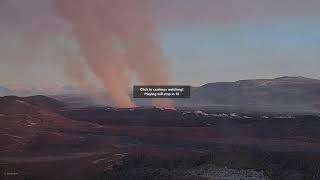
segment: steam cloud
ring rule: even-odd
[[[67,0],[54,0],[55,10],[58,16],[63,18],[72,25],[73,32],[80,46],[81,52],[85,58],[89,67],[107,91],[116,106],[123,107],[130,107],[134,106],[128,94],[128,89],[130,82],[130,76],[135,73],[142,82],[149,85],[166,84],[168,80],[166,69],[167,63],[162,51],[155,38],[155,30],[153,25],[148,16],[150,4],[150,0],[79,0],[75,1]],[[82,69],[81,66],[73,66],[77,69],[72,69],[73,74],[81,74]],[[82,80],[85,78],[81,77],[77,80]],[[68,68],[72,67],[69,63]]]

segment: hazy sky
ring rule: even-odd
[[[208,82],[223,81],[230,81],[251,78],[271,78],[281,76],[305,76],[313,78],[320,78],[320,19],[320,0],[153,0],[154,3],[150,14],[158,31],[158,36],[169,62],[170,75],[173,84],[183,84],[200,85]],[[11,84],[46,86],[61,85],[65,83],[63,72],[63,48],[73,48],[74,44],[68,25],[53,14],[51,0],[0,0],[0,85]]]

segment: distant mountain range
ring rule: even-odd
[[[320,80],[301,77],[290,77],[286,76],[273,79],[263,79],[241,80],[234,82],[223,82],[209,83],[199,87],[192,87],[192,97],[189,99],[174,99],[173,101],[176,106],[193,107],[206,107],[226,109],[234,109],[272,111],[320,111]],[[92,97],[77,93],[75,94],[71,93],[51,96],[67,104],[74,106],[81,106],[104,105],[105,103],[98,102],[97,97],[101,97],[100,99],[107,99],[103,102],[109,102],[107,105],[112,105],[107,96],[100,94],[96,97]],[[13,95],[21,96],[20,94],[13,90],[0,86],[0,96]],[[150,106],[152,104],[150,99],[132,99],[140,106]],[[34,95],[34,93],[29,94]]]
[[[242,80],[234,82],[219,82],[206,84],[193,90],[191,99],[175,101],[177,106],[210,106],[233,107],[255,109],[261,109],[286,110],[310,110],[317,109],[320,103],[320,80],[316,79],[311,79],[303,77],[279,77],[281,78],[269,79]]]
[[[11,87],[0,86],[0,97],[3,96],[12,96],[12,95],[16,96],[20,96],[24,97],[38,95],[46,95],[65,94],[70,94],[81,93],[81,91],[80,90],[73,87],[73,86],[65,85],[67,86],[57,87],[56,86],[50,87],[42,87],[44,88],[38,87],[34,87],[36,86],[30,87]]]
[[[9,89],[5,87],[0,86],[0,96],[4,96],[13,95],[16,93],[14,91]]]

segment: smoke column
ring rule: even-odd
[[[82,54],[91,70],[107,91],[116,106],[123,107],[130,107],[134,106],[128,94],[128,89],[130,82],[130,75],[136,73],[141,81],[145,84],[151,85],[164,84],[168,83],[167,70],[167,63],[161,48],[155,38],[155,32],[154,27],[148,16],[148,11],[151,4],[150,0],[60,0],[54,0],[56,14],[72,25],[72,30],[79,44]],[[82,71],[78,65],[74,71]]]
[[[76,85],[82,90],[89,93],[89,94],[93,95],[97,93],[97,89],[96,87],[88,78],[87,71],[87,67],[86,65],[83,61],[79,61],[82,59],[76,54],[75,54],[74,50],[70,49],[65,49],[64,58],[65,56],[64,63],[64,73],[65,77],[74,82],[78,84]]]

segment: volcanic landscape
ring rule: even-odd
[[[309,115],[289,113],[260,113],[220,112],[215,110],[184,108],[172,109],[148,107],[126,108],[94,107],[72,108],[57,100],[44,96],[19,97],[15,96],[0,97],[0,171],[8,173],[15,173],[14,177],[38,175],[43,176],[56,174],[68,176],[83,174],[89,174],[103,172],[110,170],[117,164],[121,164],[122,160],[128,156],[134,156],[147,155],[161,157],[167,157],[189,155],[206,154],[219,148],[238,147],[280,152],[298,152],[316,154],[320,153],[320,133],[317,129],[320,125],[320,117],[316,115]]]

